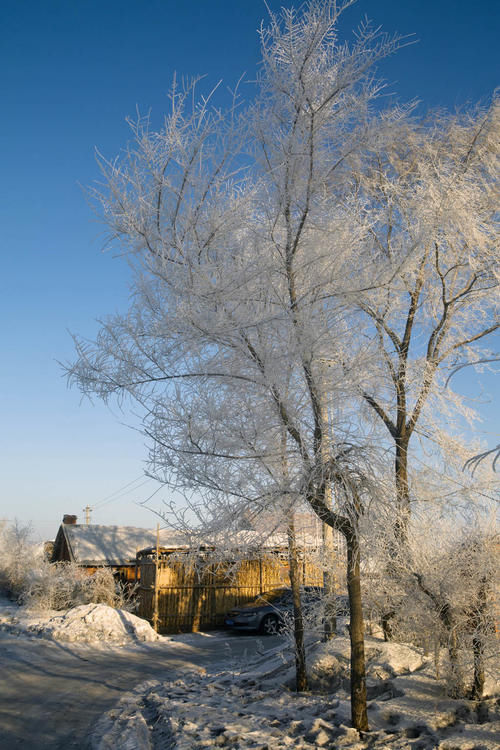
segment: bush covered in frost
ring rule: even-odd
[[[104,604],[115,608],[131,610],[135,608],[134,596],[135,588],[116,580],[110,568],[99,568],[93,575],[89,575],[84,569],[71,562],[51,563],[45,559],[42,549],[33,543],[30,526],[22,527],[16,523],[10,526],[4,524],[0,529],[0,588],[7,594],[22,604],[37,610],[62,610],[89,603]]]
[[[4,522],[0,526],[0,590],[17,599],[22,590],[27,572],[35,567],[40,554],[32,540],[32,530],[30,526],[21,526],[17,521],[10,525]]]

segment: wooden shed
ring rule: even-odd
[[[138,550],[156,544],[156,531],[133,527],[84,524],[77,524],[74,516],[65,516],[64,519],[75,519],[61,524],[52,549],[51,562],[73,562],[86,569],[90,575],[102,567],[109,567],[122,581],[135,581],[140,573],[136,568],[136,555]],[[160,534],[160,543],[170,548],[187,549],[186,538],[181,534],[173,530],[162,530]]]

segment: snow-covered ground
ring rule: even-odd
[[[360,750],[367,748],[402,748],[452,750],[492,750],[500,747],[500,702],[491,678],[486,688],[492,695],[479,703],[446,698],[443,683],[435,679],[433,661],[416,649],[402,644],[388,644],[376,638],[367,638],[368,684],[370,732],[360,736],[351,728],[348,683],[349,641],[343,635],[326,644],[310,644],[308,657],[310,682],[314,692],[300,695],[293,691],[293,657],[286,639],[257,659],[235,658],[230,645],[238,640],[237,634],[211,633],[207,640],[219,642],[220,663],[203,672],[191,671],[175,679],[143,682],[127,694],[97,722],[90,739],[92,750],[197,750],[220,747],[241,750],[337,748]],[[26,635],[74,643],[129,646],[143,642],[162,642],[166,650],[205,640],[201,634],[161,638],[146,622],[128,613],[101,605],[85,605],[63,613],[36,614],[4,601],[0,607],[0,628]]]
[[[350,727],[350,709],[347,678],[349,645],[346,637],[338,637],[334,641],[314,647],[309,655],[311,684],[318,693],[298,694],[292,690],[293,674],[281,648],[276,649],[274,655],[243,669],[224,670],[216,674],[193,674],[186,678],[167,682],[153,681],[146,682],[124,697],[116,707],[100,719],[92,737],[92,750],[109,750],[117,748],[143,750],[175,748],[185,750],[220,747],[236,750],[260,750],[334,748],[357,750],[368,748],[402,748],[452,750],[492,750],[500,747],[500,709],[498,699],[491,697],[478,705],[466,700],[451,700],[445,696],[443,684],[435,679],[432,661],[412,647],[367,638],[369,712],[370,732],[361,736]]]

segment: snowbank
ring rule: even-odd
[[[335,710],[327,699],[315,700],[313,706],[309,696],[291,694],[281,688],[263,689],[252,679],[236,679],[232,673],[222,673],[213,677],[197,675],[167,683],[147,683],[134,695],[125,697],[117,707],[102,718],[96,728],[91,744],[92,750],[110,750],[114,748],[125,748],[124,737],[138,750],[145,750],[154,747],[175,747],[179,750],[189,750],[218,747],[254,749],[271,748],[299,748],[309,750],[325,746],[323,739],[345,734],[346,728],[338,729],[331,720],[341,714],[343,722],[347,721],[347,702],[341,708],[338,700]]]
[[[426,662],[421,652],[408,644],[387,643],[373,639],[366,639],[365,649],[368,691],[368,697],[373,697],[380,691],[384,692],[384,683],[395,676],[411,673],[422,668]],[[325,643],[319,644],[308,659],[308,677],[311,688],[316,691],[323,692],[333,692],[342,687],[349,690],[350,646],[348,638],[338,637]]]
[[[76,607],[54,617],[30,629],[38,635],[56,640],[72,642],[87,642],[102,641],[115,643],[144,642],[158,641],[159,637],[148,622],[124,610],[117,610],[103,604],[88,604]]]
[[[0,627],[9,631],[61,641],[80,643],[111,643],[115,645],[123,645],[141,642],[153,642],[163,639],[153,629],[148,622],[127,611],[113,608],[104,604],[86,604],[61,612],[36,613],[11,603],[2,602],[0,608]]]

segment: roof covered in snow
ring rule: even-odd
[[[59,530],[54,547],[54,560],[61,560],[68,559],[63,553],[63,546],[67,547],[69,560],[82,565],[125,565],[134,564],[137,550],[156,546],[156,530],[149,530],[141,528],[121,526],[62,524]],[[180,532],[169,529],[160,530],[160,546],[173,549],[182,549],[188,546],[186,537]]]
[[[151,530],[127,526],[88,525],[69,523],[62,523],[53,546],[52,561],[71,561],[81,565],[94,566],[108,565],[121,566],[134,564],[137,552],[156,547],[156,530]],[[220,533],[205,539],[194,533],[190,537],[183,532],[171,529],[162,529],[159,533],[159,546],[164,550],[184,550],[210,547],[221,551],[238,549],[247,553],[286,549],[288,542],[287,535],[282,529],[262,526],[258,529],[251,529]],[[316,548],[321,545],[321,533],[319,528],[308,528],[302,524],[295,535],[299,548]]]
[[[238,549],[242,551],[247,550],[252,550],[256,551],[261,550],[278,550],[287,549],[288,545],[288,535],[278,530],[271,530],[271,531],[247,529],[234,532],[222,532],[218,535],[213,535],[204,543],[218,549],[225,550]],[[296,541],[298,546],[304,548],[310,547],[315,548],[321,544],[321,536],[304,532],[296,535]]]

